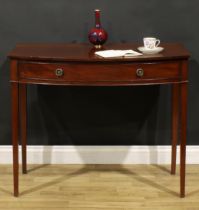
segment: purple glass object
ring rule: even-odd
[[[108,37],[108,35],[106,31],[101,27],[100,16],[100,10],[96,9],[95,12],[95,28],[92,28],[89,33],[88,36],[89,41],[93,44],[95,48],[100,49],[102,46],[106,41]]]

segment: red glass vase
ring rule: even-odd
[[[102,46],[106,41],[108,37],[108,35],[106,31],[102,28],[100,20],[100,10],[96,9],[95,12],[95,27],[91,29],[88,35],[88,37],[89,41],[93,44],[96,49],[98,49],[102,48]]]

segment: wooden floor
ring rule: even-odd
[[[20,175],[20,198],[15,198],[12,194],[12,165],[0,165],[0,210],[42,210],[46,209],[51,210],[60,210],[64,209],[71,210],[98,210],[102,209],[107,210],[183,210],[199,210],[199,165],[187,165],[187,171],[186,198],[182,199],[178,197],[179,189],[179,173],[175,176],[169,175],[169,166],[151,165],[29,165],[29,173],[26,175]]]

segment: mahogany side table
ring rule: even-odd
[[[172,85],[172,143],[171,174],[175,174],[176,168],[176,146],[178,142],[178,129],[180,129],[180,196],[185,197],[185,168],[186,144],[187,110],[187,94],[188,72],[188,61],[190,54],[181,44],[173,43],[168,44],[162,44],[165,49],[162,53],[154,55],[145,55],[129,58],[118,58],[106,59],[95,56],[91,45],[85,44],[19,44],[9,53],[10,63],[10,74],[12,105],[12,132],[13,154],[14,193],[14,196],[18,196],[19,192],[18,187],[18,176],[19,168],[18,155],[19,133],[22,146],[22,165],[23,173],[27,173],[26,155],[27,133],[26,135],[27,127],[26,86],[30,84],[76,86],[123,86],[146,85],[163,85],[168,84]],[[104,46],[107,49],[137,49],[138,45],[129,43],[121,44],[112,44]]]

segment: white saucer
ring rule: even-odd
[[[146,49],[143,45],[142,47],[138,47],[138,50],[142,52],[144,54],[156,54],[164,50],[164,48],[162,47],[157,47],[153,49]]]

